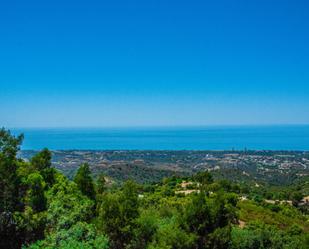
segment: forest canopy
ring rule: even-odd
[[[47,148],[40,151],[27,162],[17,157],[24,136],[13,136],[8,130],[0,129],[0,248],[49,249],[65,249],[74,248],[91,249],[192,249],[229,248],[234,249],[257,248],[293,248],[309,248],[309,237],[308,208],[297,206],[297,201],[301,198],[299,190],[293,192],[295,196],[293,204],[277,202],[267,204],[262,194],[257,193],[253,196],[242,185],[226,180],[215,180],[209,172],[201,172],[192,176],[182,177],[173,176],[151,184],[138,184],[130,179],[119,185],[108,184],[108,178],[102,174],[94,178],[88,164],[81,165],[72,181],[52,166],[52,154]]]

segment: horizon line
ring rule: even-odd
[[[207,124],[195,125],[191,124],[175,125],[117,125],[111,126],[113,125],[103,126],[96,126],[98,125],[93,126],[89,125],[90,126],[17,126],[13,127],[5,126],[1,126],[0,128],[4,128],[9,130],[24,129],[120,129],[133,128],[131,129],[140,128],[196,128],[219,127],[256,127],[279,126],[309,126],[309,123],[271,123],[267,124]]]

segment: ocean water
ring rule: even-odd
[[[37,150],[46,147],[53,150],[71,150],[75,149],[86,150],[186,150],[219,150],[244,149],[267,150],[309,150],[309,125],[297,125],[293,126],[215,126],[205,127],[145,128],[47,128],[40,128],[10,129],[15,134],[24,133],[25,138],[21,149],[32,149]]]

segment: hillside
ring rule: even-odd
[[[309,187],[305,176],[285,181],[285,185],[280,185],[278,181],[259,178],[258,170],[251,168],[250,173],[238,174],[239,168],[218,168],[214,170],[199,169],[197,173],[189,167],[191,158],[194,166],[200,165],[199,159],[202,152],[177,152],[179,158],[169,157],[175,152],[161,152],[160,161],[164,167],[154,167],[161,172],[153,176],[150,165],[145,165],[145,159],[136,158],[141,152],[125,152],[130,161],[135,160],[134,166],[128,164],[118,165],[116,169],[107,165],[105,173],[99,173],[97,168],[86,163],[81,164],[70,179],[52,166],[55,161],[55,152],[52,160],[52,153],[47,149],[34,153],[26,160],[16,157],[23,137],[15,137],[3,129],[0,133],[0,182],[2,191],[0,197],[0,248],[49,249],[67,249],[71,248],[94,249],[204,249],[220,248],[240,249],[249,248],[304,249],[309,247],[309,221],[308,202],[305,195]],[[293,152],[293,166],[295,158],[303,163],[303,156],[300,160],[297,152]],[[294,172],[291,168],[287,171],[295,175],[300,174],[297,167]],[[176,175],[181,167],[187,176]],[[220,152],[222,160],[226,161],[226,152]],[[172,176],[157,180],[170,172],[174,172]],[[171,171],[165,166],[173,163],[174,167]],[[140,183],[128,179],[133,175]],[[117,160],[124,160],[118,151]],[[282,169],[278,168],[274,172],[280,173]],[[245,155],[236,155],[242,159]],[[234,163],[235,155],[230,160]],[[144,180],[145,175],[149,176]]]

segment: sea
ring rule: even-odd
[[[302,151],[309,151],[309,125],[287,125],[283,126],[275,125],[273,126],[214,126],[192,127],[141,127],[119,128],[19,128],[11,129],[11,132],[16,135],[22,133],[24,134],[24,141],[21,148],[23,150],[39,150],[46,147],[52,150],[279,150]]]

